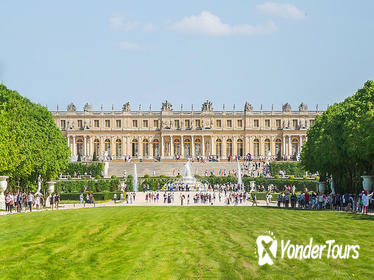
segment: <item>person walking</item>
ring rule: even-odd
[[[34,196],[33,195],[30,191],[27,199],[30,212],[32,212],[32,208],[34,199]]]

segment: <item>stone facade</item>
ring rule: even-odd
[[[131,111],[129,103],[124,104],[121,111],[102,111],[93,111],[91,105],[85,104],[83,111],[77,111],[75,104],[69,104],[67,111],[56,111],[52,112],[57,125],[67,139],[73,158],[79,154],[85,159],[91,159],[96,151],[98,159],[108,155],[115,159],[122,159],[127,156],[149,159],[160,157],[166,159],[172,159],[176,157],[184,158],[215,155],[221,159],[225,159],[230,156],[251,154],[254,158],[266,158],[275,157],[280,152],[282,156],[290,157],[298,155],[306,139],[306,131],[313,123],[316,116],[322,112],[309,111],[306,105],[302,103],[297,111],[292,111],[291,106],[287,103],[282,106],[282,111],[254,111],[251,104],[246,103],[242,111],[225,111],[215,111],[211,102],[207,101],[201,106],[201,111],[185,110],[175,111],[169,102],[165,101],[162,105],[161,111],[152,111],[150,106],[149,111]]]

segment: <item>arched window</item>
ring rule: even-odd
[[[76,145],[76,149],[77,155],[81,155],[82,157],[83,153],[83,139],[79,138],[78,140],[77,138]]]
[[[174,151],[174,155],[177,156],[181,155],[181,150],[180,150],[181,148],[180,141],[177,137],[177,139],[175,139],[173,145],[174,145],[173,149]]]
[[[255,139],[253,143],[254,147],[254,156],[258,156],[257,157],[260,155],[260,151],[259,146],[260,146],[259,141],[258,139]]]
[[[222,157],[222,140],[218,139],[217,138],[216,145],[216,155],[220,157]]]
[[[298,154],[299,150],[299,143],[298,139],[294,138],[293,140],[292,138],[292,155],[295,156]]]
[[[94,142],[94,154],[98,157],[100,154],[100,143],[99,139],[95,139]]]
[[[153,142],[153,157],[158,157],[160,155],[159,152],[159,141],[158,139],[154,139]]]
[[[230,139],[229,138],[226,142],[226,154],[227,156],[231,156],[233,155],[232,150],[233,152],[232,148],[233,150],[232,144],[232,140]]]
[[[201,156],[201,140],[202,139],[199,138],[195,139],[195,156]]]
[[[147,139],[144,139],[143,142],[143,155],[144,157],[148,157],[149,155],[149,143]]]
[[[237,144],[237,155],[241,157],[244,155],[243,141],[242,139],[238,139]]]
[[[275,144],[275,154],[278,155],[276,156],[281,155],[282,151],[282,141],[280,139],[276,139]]]
[[[104,142],[104,150],[107,155],[111,155],[111,143],[110,139],[106,139]]]
[[[121,139],[117,139],[116,142],[116,157],[121,157],[122,155],[122,143]]]
[[[138,141],[135,139],[133,139],[132,142],[132,155],[133,157],[137,157],[138,155]]]
[[[269,139],[265,139],[264,148],[265,152],[265,156],[271,155],[271,150],[270,141]]]
[[[191,156],[191,141],[190,139],[186,139],[184,142],[184,149],[185,157],[187,157]]]

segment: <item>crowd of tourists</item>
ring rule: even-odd
[[[23,211],[28,211],[32,212],[33,209],[39,210],[43,208],[46,202],[44,196],[41,194],[34,194],[30,192],[18,192],[14,193],[9,191],[5,196],[5,211],[8,213],[19,213]],[[52,210],[55,208],[56,210],[59,206],[60,198],[60,195],[57,193],[50,194],[49,201],[48,201]]]

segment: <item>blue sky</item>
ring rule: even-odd
[[[168,99],[177,110],[182,103],[185,109],[190,109],[192,103],[197,110],[206,99],[212,100],[215,109],[221,109],[224,102],[228,111],[235,103],[237,109],[242,109],[246,101],[252,103],[257,110],[262,103],[264,109],[270,109],[272,104],[278,109],[287,101],[295,108],[303,101],[312,109],[318,103],[321,109],[352,94],[367,80],[374,78],[374,20],[372,15],[374,1],[319,0],[307,1],[211,1],[207,0],[171,1],[58,1],[20,1],[2,0],[0,4],[1,15],[0,22],[0,81],[36,102],[55,110],[57,103],[62,110],[72,101],[80,110],[87,101],[97,109],[103,104],[105,109],[110,110],[113,103],[116,110],[120,110],[123,103],[130,101],[132,108],[137,110],[140,103],[145,110],[151,103],[154,110],[160,109],[162,100]]]

